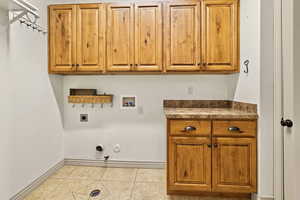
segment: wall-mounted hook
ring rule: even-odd
[[[72,108],[75,108],[75,104],[74,105],[73,103]]]
[[[94,103],[93,104],[92,102],[91,107],[94,108]]]
[[[247,58],[247,60],[245,60],[243,64],[244,64],[245,67],[244,72],[244,73],[248,74],[249,72],[249,66],[250,62]]]
[[[85,105],[82,103],[81,107],[82,106],[83,109]]]
[[[103,104],[101,104],[101,108],[103,108]]]

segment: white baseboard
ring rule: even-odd
[[[34,190],[44,182],[44,181],[58,170],[64,166],[64,160],[62,160],[52,167],[46,172],[42,175],[36,179],[30,184],[15,195],[14,196],[9,199],[11,200],[22,200],[23,198]]]
[[[111,160],[107,161],[99,160],[79,159],[65,159],[65,165],[92,166],[111,167],[115,167],[134,168],[149,168],[164,169],[166,166],[166,162],[162,162],[142,161],[123,161]]]
[[[252,200],[273,200],[276,199],[272,196],[266,196],[255,194],[252,195]]]

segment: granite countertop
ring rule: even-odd
[[[226,101],[220,101],[216,100],[208,101],[209,100],[204,101],[198,100],[188,101],[178,100],[180,101],[172,100],[164,100],[164,112],[167,118],[172,119],[257,119],[258,117],[257,110],[257,106],[254,104],[249,104],[240,102]]]

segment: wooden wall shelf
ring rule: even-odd
[[[70,96],[68,97],[68,101],[69,103],[78,104],[112,104],[113,102],[113,95],[97,95],[95,96]]]

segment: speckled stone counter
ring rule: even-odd
[[[257,107],[255,104],[251,104],[239,102],[218,100],[164,100],[164,112],[167,118],[172,119],[258,119],[257,111]]]

